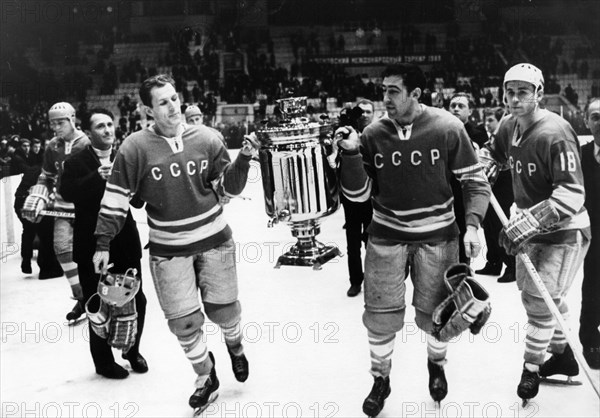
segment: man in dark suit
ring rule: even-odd
[[[503,247],[499,245],[499,233],[503,226],[494,209],[490,204],[482,224],[486,240],[487,254],[486,264],[482,269],[476,270],[476,274],[498,276],[502,273],[503,264],[507,264],[503,275],[496,280],[502,283],[514,282],[516,279],[516,265],[515,256],[507,254]],[[492,186],[492,191],[507,217],[510,218],[510,208],[514,201],[514,197],[512,187],[512,176],[510,170],[506,170],[500,171],[495,182]],[[504,109],[500,107],[497,108],[484,110],[484,124],[489,136],[489,141],[494,141],[494,136],[501,120],[504,115]]]
[[[475,108],[475,104],[470,94],[462,92],[454,94],[451,98],[449,106],[449,111],[463,123],[471,141],[481,148],[489,138],[488,137],[485,128],[481,125],[477,125],[471,121],[471,116]]]
[[[481,148],[488,139],[485,129],[482,129],[470,121],[475,105],[470,94],[462,92],[454,94],[451,98],[449,106],[449,111],[461,121],[464,125],[471,142]],[[459,230],[459,262],[469,264],[471,259],[465,255],[464,237],[466,232],[465,212],[462,188],[460,182],[453,176],[450,182],[454,197],[454,209],[456,220]]]
[[[65,199],[75,204],[74,243],[74,260],[77,264],[85,302],[96,292],[100,276],[95,273],[92,260],[96,245],[96,239],[94,235],[100,204],[111,169],[114,156],[112,146],[115,140],[115,131],[112,112],[99,108],[91,110],[83,119],[82,126],[91,140],[91,145],[68,158],[65,162],[60,192]],[[124,227],[111,243],[110,250],[110,261],[113,265],[110,272],[123,275],[129,268],[136,268],[141,279],[141,266],[140,261],[142,253],[138,231],[130,210]],[[90,324],[90,349],[97,373],[110,379],[122,379],[128,376],[129,372],[115,362],[111,347],[106,340],[98,336],[92,329]],[[138,315],[137,322],[137,335],[135,343],[122,357],[130,362],[132,369],[139,373],[145,373],[148,369],[147,363],[138,351],[144,323],[146,307],[146,298],[141,288],[135,297]]]
[[[584,274],[582,288],[582,300],[579,337],[583,348],[583,354],[589,366],[594,369],[600,369],[600,260],[600,129],[600,97],[591,100],[586,111],[585,123],[593,135],[593,141],[583,146],[581,159],[586,197],[584,202],[590,218],[592,237],[590,246],[584,261]]]

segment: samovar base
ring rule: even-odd
[[[298,238],[297,243],[293,246],[285,253],[278,258],[275,268],[279,268],[281,265],[300,266],[312,266],[314,270],[320,270],[324,264],[337,256],[342,256],[341,252],[336,245],[326,245],[316,240],[316,236],[320,231],[319,222],[317,219],[306,222],[291,223],[292,235]]]
[[[335,245],[328,246],[316,241],[317,247],[308,250],[297,243],[287,252],[279,257],[275,266],[276,269],[283,265],[294,266],[312,266],[314,270],[320,270],[324,264],[337,256],[342,256],[341,252]]]

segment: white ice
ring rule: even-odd
[[[215,355],[217,371],[221,384],[219,398],[203,415],[209,417],[272,417],[276,416],[333,417],[363,416],[361,406],[372,385],[367,337],[361,319],[363,308],[362,292],[357,298],[348,298],[345,293],[349,285],[345,258],[337,258],[325,264],[320,272],[306,267],[273,266],[285,246],[295,242],[287,225],[280,223],[268,229],[258,165],[253,165],[244,195],[252,200],[233,199],[224,210],[238,245],[238,270],[246,351],[250,364],[250,378],[243,385],[234,379],[222,336],[213,324],[206,323],[206,341]],[[143,264],[144,291],[148,299],[147,316],[140,350],[149,363],[150,371],[145,374],[131,373],[127,379],[119,381],[108,380],[95,375],[87,340],[87,322],[70,328],[63,317],[73,304],[65,278],[38,281],[35,262],[33,275],[25,276],[20,271],[20,255],[5,256],[1,264],[1,417],[31,416],[184,417],[193,415],[186,401],[193,390],[194,374],[177,341],[168,328],[157,300],[148,267],[148,254],[145,250]],[[525,315],[515,283],[498,284],[495,277],[479,276],[479,280],[491,293],[493,310],[490,321],[477,337],[466,333],[450,345],[446,370],[450,392],[438,410],[429,396],[424,337],[415,327],[412,307],[407,310],[405,330],[397,335],[391,378],[392,391],[380,416],[385,417],[480,417],[600,417],[599,400],[582,371],[578,377],[583,386],[541,386],[539,395],[524,409],[515,391],[522,370],[525,329]],[[319,241],[335,244],[345,253],[342,208],[323,221]],[[582,278],[579,273],[569,296],[573,335],[577,336]],[[144,212],[135,211],[142,240],[146,242],[148,233]],[[115,361],[129,369],[129,365],[115,349]],[[473,262],[474,269],[483,267],[484,259],[482,255]],[[591,375],[599,381],[599,371]]]

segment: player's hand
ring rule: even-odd
[[[481,250],[481,245],[477,231],[476,227],[471,225],[467,225],[467,227],[464,238],[465,254],[467,258],[473,258],[477,257]]]
[[[359,137],[357,132],[353,127],[348,126],[338,128],[335,132],[334,139],[334,150],[340,149],[344,153],[357,153],[359,149],[360,144]]]
[[[110,176],[112,169],[113,164],[109,162],[109,164],[102,165],[98,168],[98,172],[102,179],[106,181]]]
[[[94,254],[92,259],[96,273],[105,274],[109,267],[109,251],[96,251]]]
[[[242,147],[240,153],[247,156],[256,156],[260,148],[260,144],[257,137],[255,132],[248,135],[244,135],[244,139],[242,143]]]
[[[517,255],[521,248],[521,245],[516,243],[507,237],[506,231],[506,227],[503,227],[499,233],[498,242],[499,246],[503,248],[508,255],[515,256]]]

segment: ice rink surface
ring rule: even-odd
[[[287,225],[280,223],[268,229],[258,165],[253,163],[248,184],[243,194],[251,200],[234,199],[226,206],[225,213],[237,243],[238,269],[246,353],[250,363],[250,377],[244,384],[235,381],[220,331],[211,323],[205,324],[205,338],[216,359],[217,374],[221,383],[219,398],[203,414],[207,417],[363,417],[361,406],[372,385],[366,330],[362,324],[363,294],[350,299],[345,294],[349,284],[345,258],[335,258],[318,271],[305,267],[274,267],[277,257],[295,242]],[[190,417],[193,411],[186,405],[196,377],[176,339],[170,332],[158,303],[148,268],[148,254],[145,250],[142,263],[144,287],[148,300],[147,315],[140,351],[148,361],[150,371],[145,374],[131,373],[127,379],[119,381],[105,379],[95,374],[89,350],[87,322],[68,327],[63,317],[73,304],[66,278],[37,281],[37,266],[33,262],[34,274],[28,277],[21,273],[19,254],[5,257],[0,265],[1,371],[1,417],[58,417]],[[466,333],[450,344],[446,373],[450,392],[438,410],[428,394],[425,337],[415,326],[412,307],[408,308],[405,329],[397,335],[391,378],[392,390],[380,417],[600,417],[599,400],[582,371],[578,377],[583,386],[541,386],[539,395],[524,409],[515,392],[520,378],[526,326],[525,315],[515,283],[498,284],[495,277],[479,276],[478,280],[491,294],[493,311],[489,322],[477,337]],[[323,221],[319,240],[325,243],[335,243],[344,253],[343,208]],[[579,320],[581,273],[573,285],[569,298],[571,313],[569,323],[576,334]],[[144,212],[135,211],[143,244],[147,241],[148,232]],[[116,362],[131,370],[128,364],[115,349]],[[482,255],[473,262],[474,269],[481,268],[486,261]],[[592,378],[600,380],[599,372],[595,371]],[[413,291],[409,282],[408,296]]]

